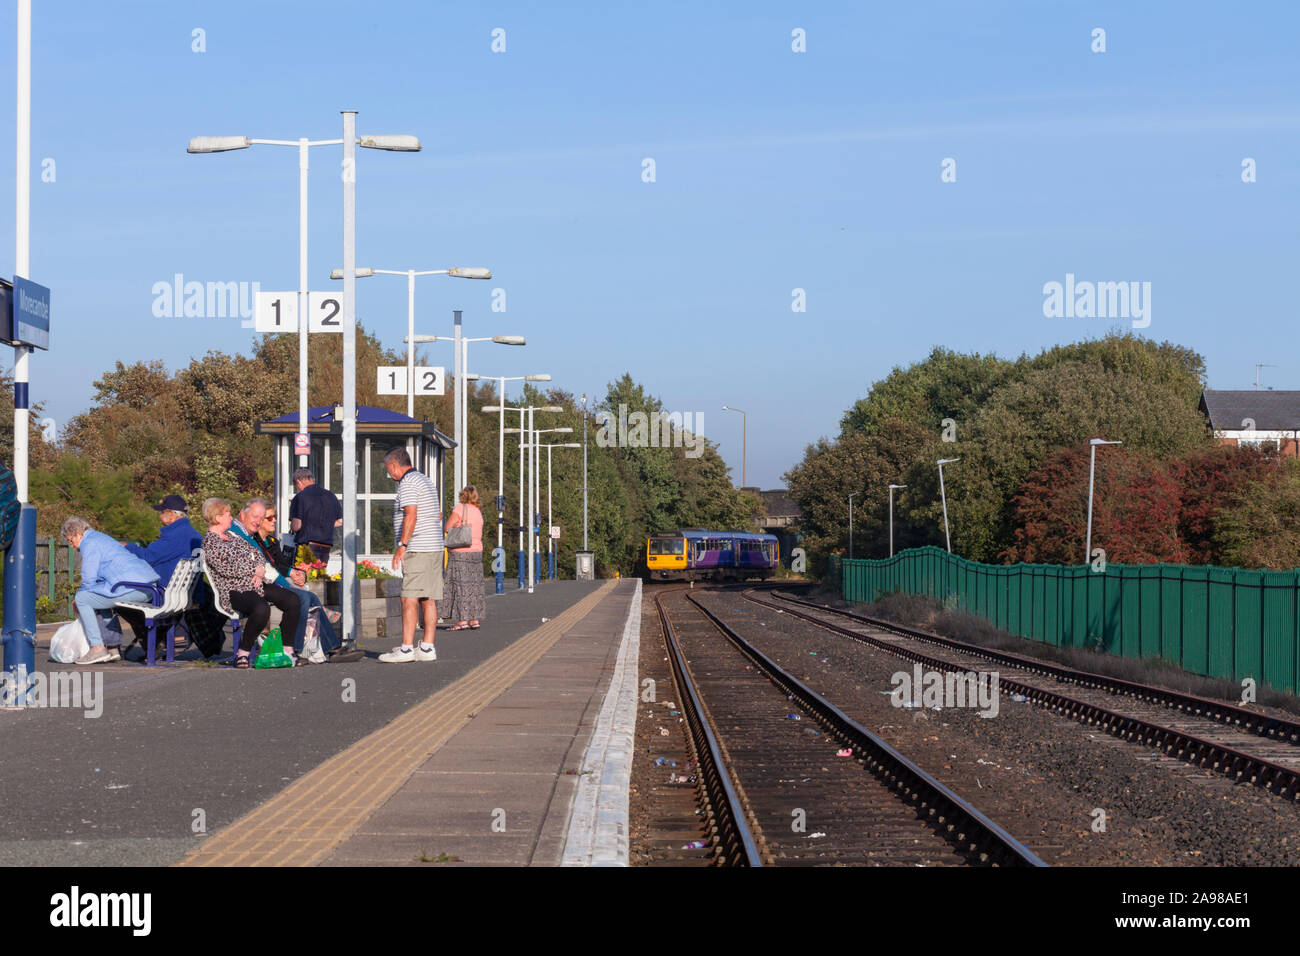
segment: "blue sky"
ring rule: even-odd
[[[223,2],[94,4],[34,0],[32,278],[53,288],[52,351],[34,358],[32,394],[60,424],[89,404],[93,381],[116,361],[161,358],[173,369],[210,349],[248,351],[253,337],[236,319],[154,318],[152,286],[181,272],[188,281],[259,282],[263,289],[294,289],[298,272],[296,151],[278,146],[192,157],[184,149],[193,135],[338,138],[341,108],[357,109],[359,133],[408,132],[422,138],[422,154],[361,153],[358,162],[358,264],[392,269],[490,265],[493,282],[422,279],[417,289],[417,329],[440,334],[461,307],[468,335],[526,334],[526,350],[476,345],[471,366],[490,375],[545,371],[577,395],[629,372],[674,410],[704,412],[704,427],[740,480],[740,421],[722,403],[749,410],[749,483],[771,488],[817,436],[836,433],[842,411],[894,366],[922,359],[934,345],[1013,356],[1104,332],[1123,320],[1044,318],[1042,286],[1072,273],[1080,280],[1151,282],[1151,325],[1141,333],[1202,351],[1214,388],[1250,387],[1259,361],[1267,384],[1300,389],[1300,359],[1291,356],[1300,171],[1300,69],[1293,48],[1300,8],[1293,4],[998,2],[964,3],[510,4]],[[312,150],[310,256],[313,288],[329,288],[328,269],[341,264],[340,151]],[[358,315],[395,349],[406,331],[405,282],[379,277],[358,283]],[[13,150],[0,151],[0,222],[13,223]],[[0,127],[13,130],[12,54],[0,72]],[[0,272],[12,271],[13,231],[0,230]],[[507,312],[490,312],[492,288],[506,289]],[[957,182],[940,182],[941,162],[956,159]],[[1241,182],[1243,158],[1256,160],[1257,182]],[[1095,27],[1106,30],[1106,53],[1091,52]],[[805,30],[807,52],[791,52],[793,29]],[[791,311],[793,289],[805,289],[806,313]],[[493,29],[505,29],[506,52],[491,52]],[[39,181],[44,158],[55,160],[55,182]],[[434,345],[430,360],[450,366],[450,349]],[[655,160],[655,182],[641,181],[644,158]],[[203,29],[206,53],[192,52],[194,29]]]

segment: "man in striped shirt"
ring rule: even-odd
[[[437,488],[430,478],[414,469],[407,451],[400,447],[389,450],[384,460],[387,475],[398,484],[394,507],[394,521],[396,550],[391,567],[403,573],[401,593],[403,644],[378,658],[382,662],[399,663],[436,660],[434,641],[437,619],[436,602],[442,598],[443,521]],[[416,647],[413,636],[423,603],[424,638]]]

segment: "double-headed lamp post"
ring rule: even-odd
[[[342,611],[343,642],[351,644],[357,640],[359,627],[360,594],[356,575],[357,525],[356,411],[355,218],[356,147],[415,153],[421,149],[419,138],[410,135],[356,136],[355,110],[342,110],[342,139],[335,141],[318,141],[314,145],[343,145],[343,207],[342,211],[343,257],[343,383],[342,460],[355,465],[343,468]],[[298,146],[300,161],[300,273],[299,328],[300,343],[299,428],[306,434],[307,371],[306,334],[309,315],[306,306],[306,149],[314,143],[303,138],[297,141],[254,140],[247,137],[200,137],[190,141],[189,151],[195,153],[219,152],[246,148],[257,143]]]
[[[889,556],[892,558],[894,554],[894,530],[893,511],[894,491],[908,487],[903,484],[891,484],[888,486],[889,496]]]
[[[468,440],[467,399],[468,343],[490,341],[500,345],[526,346],[525,336],[507,335],[467,338],[462,335],[462,310],[454,310],[454,336],[414,335],[409,337],[409,341],[416,343],[432,343],[442,341],[453,341],[455,353],[454,378],[455,425],[454,429],[457,445],[454,463],[454,482],[457,494],[467,484]]]
[[[307,299],[308,293],[308,149],[314,146],[332,146],[345,144],[343,139],[311,140],[304,137],[297,140],[259,139],[241,136],[220,136],[216,137],[195,137],[189,141],[187,152],[191,154],[214,153],[244,149],[254,145],[290,146],[297,148],[299,161],[299,286],[298,290],[299,348],[299,413],[298,432],[307,434],[308,327],[309,319]],[[406,152],[420,151],[421,147],[416,137],[407,135],[358,137],[355,144],[367,148]],[[308,456],[299,456],[299,466],[308,464]]]
[[[547,495],[548,557],[548,580],[556,580],[556,556],[555,539],[549,532],[552,525],[552,488],[551,451],[555,448],[577,448],[582,447],[579,442],[543,444],[539,446],[547,449],[547,459],[548,489]],[[555,431],[572,431],[571,427],[567,429],[555,429]]]
[[[527,587],[529,594],[533,592],[535,582],[534,563],[534,552],[531,546],[527,551],[526,560],[527,584],[525,584],[525,535],[529,526],[524,525],[524,494],[525,472],[530,466],[535,479],[536,465],[532,463],[535,441],[524,441],[532,433],[532,421],[535,412],[562,413],[564,409],[558,406],[525,406],[516,408],[507,407],[506,411],[519,411],[521,416],[521,429],[505,429],[506,434],[520,434],[519,531],[519,548],[518,557],[520,589]],[[538,517],[536,510],[535,481],[528,481],[531,527],[537,527]],[[526,460],[524,453],[526,449],[530,452]],[[529,535],[531,545],[532,534]]]
[[[493,376],[480,376],[476,374],[467,374],[467,380],[477,380],[483,377],[492,378],[499,382],[500,405],[496,406],[484,406],[482,412],[499,414],[498,475],[498,490],[495,502],[498,516],[497,539],[497,549],[503,549],[504,496],[504,467],[505,403],[505,382],[511,381],[550,382],[552,377],[548,374],[541,374],[511,377]],[[504,593],[504,568],[495,572],[496,594]]]
[[[724,404],[721,410],[729,410],[742,414],[742,488],[747,486],[747,412],[738,408],[732,407]]]
[[[941,489],[941,496],[943,507],[945,538],[947,551],[951,554],[951,548],[949,530],[948,517],[946,505],[946,494],[943,476],[943,465],[959,462],[961,458],[951,458],[938,460],[939,477]]]
[[[1095,453],[1098,446],[1103,445],[1118,445],[1124,443],[1118,440],[1110,441],[1098,438],[1090,439],[1090,460],[1087,523],[1085,543],[1084,565],[1088,564],[1091,559],[1091,528],[1093,509],[1093,502],[1095,459]]]
[[[861,491],[848,495],[849,515],[849,557],[851,561],[854,555],[853,544],[853,498],[861,494]]]
[[[484,280],[492,278],[491,270],[483,267],[454,267],[449,269],[420,271],[410,270],[400,271],[358,267],[355,274],[358,278],[380,275],[406,276],[408,286],[407,415],[414,418],[415,375],[414,370],[414,349],[412,341],[414,337],[415,293],[415,280],[416,276],[445,275],[457,278]],[[334,269],[331,274],[331,279],[342,280],[342,269]]]

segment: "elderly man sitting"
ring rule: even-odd
[[[146,547],[130,543],[123,545],[129,552],[147,561],[157,574],[159,581],[165,585],[171,578],[179,561],[189,558],[194,550],[202,544],[202,538],[188,520],[186,502],[181,496],[173,494],[166,496],[160,504],[151,506],[159,513],[162,527],[158,538]],[[123,608],[119,612],[120,617],[127,621],[135,634],[135,642],[143,647],[147,637],[144,611]]]
[[[151,585],[160,579],[149,563],[125,550],[115,539],[91,528],[88,522],[78,517],[69,517],[62,523],[61,536],[79,550],[81,555],[81,584],[73,599],[90,648],[74,663],[88,665],[120,660],[121,627],[113,606],[119,601],[150,603],[152,599],[149,593],[139,588],[114,588],[123,582]]]

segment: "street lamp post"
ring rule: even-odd
[[[901,484],[891,484],[888,486],[889,494],[889,556],[892,558],[894,554],[894,532],[893,509],[893,497],[895,489],[902,489],[908,486]]]
[[[550,532],[552,526],[552,487],[551,454],[552,449],[557,447],[566,448],[575,448],[580,447],[578,443],[539,444],[539,448],[545,448],[547,452],[547,469],[548,479],[547,502],[547,537],[548,543],[547,558],[547,574],[548,580],[555,580],[555,556],[554,539]],[[540,432],[573,432],[571,427],[538,430]]]
[[[943,476],[943,465],[958,462],[961,458],[953,458],[949,459],[943,459],[938,461],[939,477],[941,489],[941,497],[943,504],[943,508],[945,539],[947,551],[951,553],[948,518],[946,503],[946,494]]]
[[[747,412],[738,408],[728,406],[724,404],[721,410],[730,410],[742,414],[742,488],[747,486]]]
[[[498,471],[498,487],[496,506],[498,518],[497,537],[497,549],[503,549],[504,497],[504,465],[505,405],[505,381],[530,381],[534,382],[551,381],[550,374],[541,374],[509,377],[499,376],[481,376],[471,373],[466,376],[468,380],[477,380],[482,377],[493,378],[499,382],[499,406],[485,406],[481,411],[499,415]],[[504,593],[504,567],[495,572],[497,594]],[[502,564],[504,555],[502,550]],[[520,550],[522,556],[522,544]]]
[[[214,153],[245,149],[253,145],[289,146],[297,148],[299,163],[299,284],[298,292],[299,382],[299,433],[307,433],[308,327],[308,205],[309,147],[345,145],[344,186],[354,185],[354,165],[348,165],[346,155],[355,156],[355,145],[392,151],[420,151],[417,137],[403,135],[366,137],[357,142],[354,135],[350,144],[345,139],[313,140],[303,137],[296,140],[259,139],[241,136],[195,137],[190,140],[186,151],[191,154]],[[304,467],[308,462],[308,456],[301,455],[298,464]]]
[[[849,557],[851,561],[854,555],[853,544],[853,504],[852,499],[861,492],[853,493],[848,496],[849,512]]]
[[[583,551],[588,551],[588,480],[587,437],[587,395],[585,392],[581,398],[583,410],[583,440],[582,444],[583,452]]]
[[[1098,438],[1090,439],[1090,460],[1087,523],[1085,546],[1084,564],[1087,565],[1091,559],[1091,528],[1093,509],[1093,502],[1095,459],[1096,448],[1100,445],[1118,445],[1124,443],[1120,441],[1109,441]]]
[[[489,268],[473,267],[457,267],[441,270],[390,270],[360,267],[355,270],[358,278],[379,275],[406,276],[408,285],[407,386],[407,415],[414,418],[415,377],[413,341],[415,338],[414,327],[415,278],[419,276],[436,275],[446,275],[451,277],[484,280],[493,278]],[[334,269],[331,274],[331,279],[342,279],[342,269]]]
[[[461,311],[457,309],[454,313],[454,335],[450,337],[433,335],[414,335],[409,338],[416,343],[427,343],[452,340],[455,351],[454,392],[454,436],[457,444],[454,459],[454,475],[453,480],[457,493],[467,484],[468,439],[467,428],[467,393],[466,382],[469,374],[467,366],[468,342],[490,341],[502,345],[522,346],[527,343],[524,336],[507,335],[467,338],[461,334]]]
[[[521,415],[520,442],[520,474],[519,497],[520,536],[518,562],[520,574],[520,590],[524,588],[526,579],[528,591],[532,593],[536,581],[534,556],[535,548],[535,530],[537,526],[536,501],[536,467],[533,459],[535,440],[526,440],[532,433],[533,413],[537,411],[556,413],[562,412],[564,408],[557,406],[525,406],[518,408],[506,408],[511,411],[519,411]],[[524,488],[526,467],[531,467],[534,480],[528,481],[531,526],[524,526]],[[526,556],[524,548],[525,533],[528,534],[529,547]],[[515,429],[506,429],[505,434],[515,434]],[[525,451],[528,451],[528,462],[525,461]],[[525,580],[525,556],[527,576]]]

